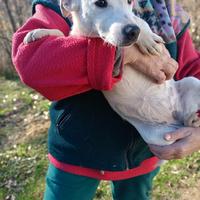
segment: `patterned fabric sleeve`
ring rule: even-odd
[[[151,28],[153,32],[161,36],[167,44],[172,43],[176,41],[176,37],[188,26],[190,20],[188,14],[184,11],[182,7],[173,0],[136,0],[134,6],[133,4],[133,9],[134,13],[142,18],[148,23]]]

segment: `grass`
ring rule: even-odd
[[[1,185],[0,194],[3,198],[3,199],[10,198],[13,196],[21,200],[24,199],[40,199],[35,197],[42,197],[42,193],[44,188],[44,180],[45,172],[47,167],[46,146],[45,144],[32,145],[27,143],[28,144],[21,144],[13,147],[0,154],[0,161],[1,159],[0,168],[0,181]]]
[[[37,200],[42,199],[45,186],[45,175],[48,163],[46,142],[48,123],[48,112],[49,102],[37,94],[33,91],[26,88],[18,81],[5,80],[4,78],[0,77],[0,88],[1,92],[0,97],[0,151],[0,200],[8,199],[25,200]],[[200,177],[200,153],[198,152],[193,154],[193,155],[181,160],[171,161],[164,165],[154,182],[153,196],[153,200],[182,200],[184,191],[197,186],[197,182]],[[100,185],[96,194],[95,200],[110,200],[111,196],[110,187],[108,182],[102,182]]]
[[[7,199],[39,199],[38,195],[42,196],[44,188],[44,178],[48,162],[47,158],[46,135],[48,120],[48,112],[49,102],[31,90],[24,86],[18,81],[7,80],[0,76],[0,128],[1,126],[0,135],[0,200]]]

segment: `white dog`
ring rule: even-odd
[[[163,84],[159,85],[155,83],[146,76],[135,70],[130,66],[124,66],[123,77],[121,81],[115,85],[111,91],[102,91],[111,106],[120,116],[135,126],[145,141],[150,144],[163,145],[167,145],[171,143],[164,140],[164,134],[184,126],[200,127],[200,119],[197,112],[200,107],[200,81],[192,77],[184,78],[183,80],[175,82],[174,80],[167,81]],[[147,23],[133,14],[131,5],[132,1],[128,0],[61,0],[61,9],[64,16],[67,11],[72,13],[73,25],[71,33],[73,35],[95,37],[100,37],[106,42],[116,46],[127,46],[136,42],[143,53],[159,54],[160,50],[158,43],[163,41],[161,38],[152,32]],[[36,29],[27,34],[24,40],[26,44],[47,35],[54,35],[61,36],[64,34],[58,30]]]

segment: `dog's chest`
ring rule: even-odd
[[[167,82],[161,85],[154,83],[147,77],[128,66],[125,66],[122,80],[113,87],[112,91],[107,91],[109,92],[104,91],[104,94],[110,104],[116,112],[125,118],[132,117],[145,121],[149,122],[158,123],[174,123],[175,119],[174,118],[174,113],[178,108],[178,95],[176,91],[175,85],[173,80]]]

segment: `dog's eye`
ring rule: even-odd
[[[132,2],[132,0],[127,0],[128,4],[131,4]]]
[[[104,8],[108,6],[108,4],[106,0],[99,0],[95,2],[95,5],[101,8]]]

